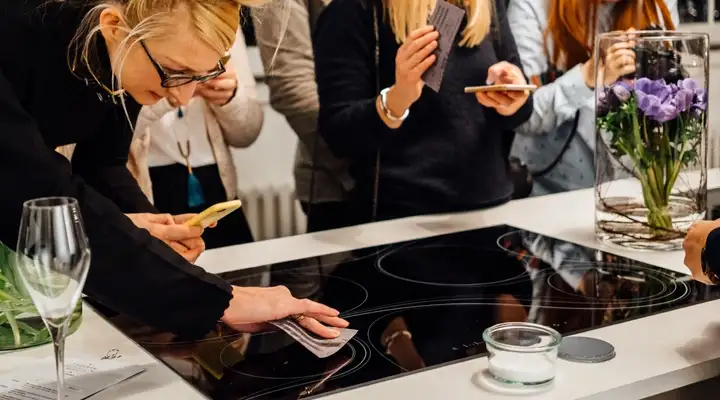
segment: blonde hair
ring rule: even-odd
[[[428,18],[434,9],[438,0],[383,0],[384,8],[386,9],[390,24],[398,42],[403,43],[412,31],[427,25]],[[462,33],[462,39],[459,44],[460,46],[473,47],[479,44],[489,33],[494,11],[493,0],[449,0],[466,10],[468,24]]]
[[[97,4],[85,15],[70,45],[68,59],[71,69],[82,66],[95,76],[94,69],[97,56],[93,54],[98,33],[104,28],[98,21],[103,10],[114,8],[122,18],[118,28],[125,31],[126,36],[118,47],[124,50],[116,55],[120,70],[128,51],[140,41],[148,39],[161,39],[175,32],[179,24],[177,11],[185,11],[184,17],[200,40],[223,55],[232,47],[240,24],[240,6],[258,4],[263,0],[99,0]]]
[[[262,4],[266,0],[97,0],[96,5],[90,9],[84,17],[70,44],[68,51],[68,63],[74,74],[78,67],[85,69],[99,84],[104,85],[99,81],[96,68],[99,58],[95,51],[98,33],[105,27],[100,24],[100,16],[103,11],[109,9],[117,10],[121,20],[118,27],[127,34],[118,47],[120,50],[111,63],[118,72],[122,70],[129,51],[141,41],[149,39],[161,39],[175,33],[179,23],[178,16],[182,15],[197,35],[199,39],[222,55],[229,52],[235,40],[240,24],[240,7],[244,5],[251,6]],[[115,79],[112,79],[110,91],[114,94],[122,93],[121,73],[116,73],[117,81],[120,91],[116,86]],[[133,127],[122,95],[120,98],[128,120]],[[181,15],[178,11],[185,11]]]

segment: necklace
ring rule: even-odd
[[[186,135],[185,149],[177,136],[177,132],[173,129],[177,145],[178,151],[185,161],[188,172],[188,206],[191,208],[197,207],[205,203],[204,195],[201,183],[194,174],[190,163],[191,147],[189,135]],[[177,116],[178,119],[177,124],[183,124],[184,114],[181,107],[178,107]]]
[[[87,57],[84,57],[84,61],[86,66],[86,71],[91,75],[94,82],[98,86],[109,95],[109,99],[115,104],[117,104],[117,99],[125,95],[125,90],[121,88],[116,90],[113,90],[106,86],[95,74],[89,66],[89,62],[87,61]],[[98,98],[102,103],[105,99],[102,93],[98,92],[96,93]],[[74,74],[76,73],[76,66],[77,62],[74,61],[70,71]],[[83,78],[86,86],[90,86],[90,82],[87,78]],[[113,83],[115,83],[115,77],[111,74]]]

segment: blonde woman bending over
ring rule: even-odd
[[[53,0],[0,1],[0,40],[3,44],[0,61],[0,177],[9,190],[0,197],[1,228],[0,241],[7,244],[16,243],[23,201],[39,197],[68,196],[78,199],[93,255],[84,292],[99,303],[156,327],[190,336],[203,336],[221,321],[241,331],[260,330],[264,322],[296,314],[303,325],[323,336],[337,336],[337,332],[323,325],[346,326],[335,310],[311,301],[295,299],[286,288],[236,288],[185,260],[194,258],[204,245],[200,237],[202,230],[181,225],[186,216],[159,215],[126,167],[132,135],[129,121],[135,121],[141,105],[152,105],[166,97],[186,106],[199,84],[222,75],[239,26],[239,8],[244,0]],[[53,149],[75,143],[71,162]],[[172,249],[180,247],[194,252],[184,258]]]
[[[258,136],[262,128],[264,115],[262,105],[257,99],[255,83],[249,62],[243,34],[239,31],[224,73],[217,77],[199,85],[188,105],[180,105],[176,99],[169,97],[152,106],[143,107],[138,118],[131,150],[129,167],[138,180],[141,188],[162,213],[176,214],[197,213],[216,203],[237,199],[237,175],[229,146],[242,148],[250,146]],[[228,215],[216,227],[205,232],[203,238],[207,249],[253,242],[253,236],[242,209]]]

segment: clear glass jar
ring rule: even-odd
[[[599,35],[594,59],[603,61],[596,64],[596,135],[595,224],[597,237],[604,241],[637,249],[660,250],[675,250],[680,248],[689,226],[705,217],[707,203],[707,143],[708,121],[707,115],[709,68],[709,36],[704,34],[669,31],[639,31],[631,33],[616,32]],[[626,44],[634,50],[635,60],[616,50]],[[618,77],[620,70],[626,74]]]
[[[483,332],[483,339],[489,352],[488,361],[488,369],[492,377],[505,384],[533,386],[549,383],[555,378],[558,350],[562,337],[558,332],[551,328],[538,324],[519,322],[496,324]]]

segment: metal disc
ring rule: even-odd
[[[565,337],[562,341],[558,351],[558,357],[567,361],[585,363],[599,363],[608,361],[614,358],[616,355],[614,347],[609,343],[598,339],[586,337]]]

